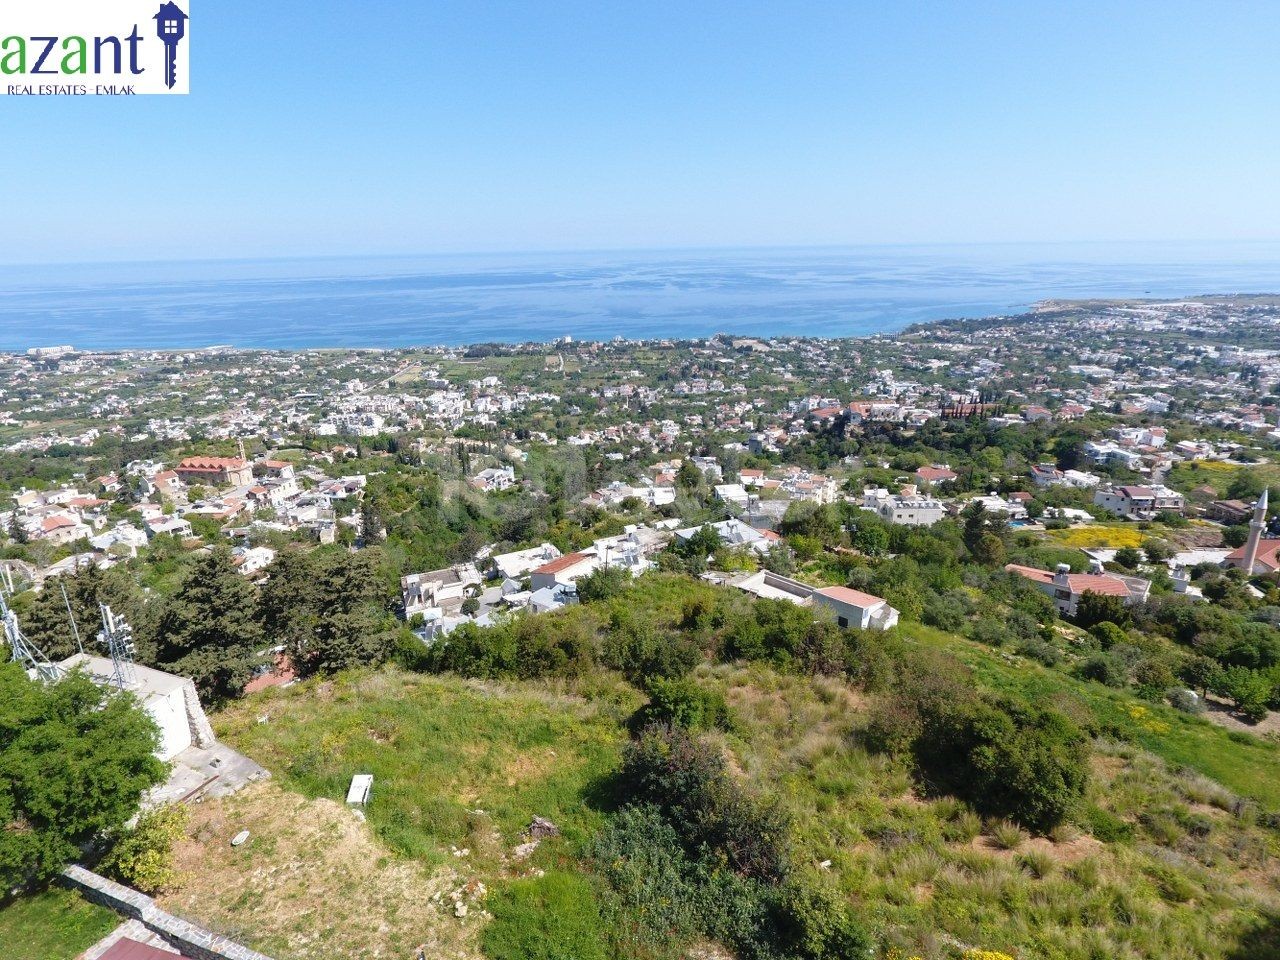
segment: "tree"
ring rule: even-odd
[[[255,588],[237,572],[227,547],[217,546],[211,551],[198,555],[173,597],[166,601],[160,615],[158,627],[159,660],[166,670],[193,678],[202,695],[216,702],[240,695],[258,663],[262,640]]]
[[[121,830],[137,811],[142,792],[165,780],[166,766],[153,755],[159,744],[159,730],[131,696],[98,685],[79,672],[50,685],[29,680],[17,664],[0,664],[0,887],[7,891],[27,883],[47,880],[79,854],[81,846],[100,836]]]
[[[1004,522],[987,511],[983,503],[975,502],[964,511],[963,542],[976,562],[986,565],[996,565],[1004,560],[1004,544],[1002,534],[1005,528]]]
[[[93,565],[81,570],[47,580],[42,590],[36,594],[22,617],[25,634],[51,659],[59,660],[78,652],[75,635],[67,609],[69,603],[84,648],[91,649],[100,623],[100,602],[111,605],[115,613],[125,618],[135,629],[135,638],[139,646],[139,659],[149,660],[154,653],[143,615],[142,597],[133,579],[118,567],[104,572]]]
[[[576,585],[579,600],[584,603],[592,603],[608,599],[623,592],[631,582],[631,576],[627,570],[620,567],[607,566],[600,567],[578,580]]]
[[[1123,547],[1116,551],[1114,562],[1120,566],[1128,570],[1135,570],[1142,560],[1142,554],[1134,547]]]
[[[311,637],[290,647],[289,651],[296,668],[305,674],[334,672],[352,667],[380,663],[392,653],[395,633],[388,624],[377,551],[352,552],[326,549],[311,555],[316,587],[313,602],[314,630]]]
[[[681,464],[676,475],[676,485],[687,492],[691,492],[700,488],[705,482],[705,478],[694,462],[690,459],[685,459]]]
[[[1224,528],[1223,532],[1223,539],[1224,545],[1233,548],[1243,546],[1247,540],[1249,532],[1249,528],[1245,525],[1235,525]]]
[[[1077,602],[1075,619],[1078,626],[1087,629],[1103,622],[1109,621],[1122,627],[1127,625],[1132,620],[1122,597],[1095,592],[1090,590],[1083,593]]]
[[[974,561],[985,566],[998,566],[1004,561],[1005,549],[1003,540],[995,533],[989,531],[983,533],[971,549]]]
[[[1214,692],[1231,700],[1240,712],[1252,721],[1257,722],[1265,718],[1268,711],[1268,705],[1272,695],[1272,686],[1266,677],[1259,672],[1242,666],[1233,666],[1226,669],[1218,676]]]
[[[315,634],[317,617],[318,591],[315,566],[309,554],[299,549],[287,549],[279,552],[266,571],[267,579],[258,596],[258,616],[262,626],[265,643],[270,646],[283,645],[288,649],[303,648]]]
[[[19,544],[25,544],[29,542],[29,536],[24,526],[19,522],[17,510],[15,508],[10,515],[8,533],[13,542]]]
[[[851,537],[853,547],[868,556],[880,556],[887,552],[889,545],[889,534],[882,524],[874,523],[860,522],[853,532]]]

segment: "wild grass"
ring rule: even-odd
[[[1096,715],[1113,736],[1096,741],[1091,788],[1074,824],[1041,838],[996,825],[990,843],[977,842],[983,822],[955,798],[931,796],[904,759],[870,753],[859,744],[866,697],[837,680],[781,673],[761,665],[703,665],[697,682],[723,693],[737,720],[732,732],[715,734],[734,773],[779,796],[793,814],[796,864],[822,873],[883,936],[886,946],[933,960],[951,960],[966,947],[1061,960],[1102,956],[1170,960],[1240,960],[1233,950],[1280,909],[1280,861],[1276,835],[1237,796],[1268,800],[1267,771],[1277,769],[1263,745],[1229,739],[1219,728],[1169,715],[1167,728],[1157,735],[1126,709],[1132,699],[1023,662],[1006,663],[959,638],[911,627],[913,642],[947,647],[972,664],[981,684]],[[284,786],[312,797],[342,798],[351,774],[366,771],[376,776],[368,822],[391,849],[429,864],[449,860],[449,845],[471,849],[469,868],[493,879],[489,908],[496,918],[482,941],[493,956],[508,958],[560,955],[538,951],[549,944],[590,957],[612,922],[598,885],[576,856],[607,816],[592,802],[594,786],[616,764],[637,697],[605,674],[571,687],[534,683],[480,683],[390,671],[348,675],[251,698],[215,720],[222,735],[273,770]],[[564,829],[568,840],[544,845],[534,860],[552,880],[512,879],[498,863],[534,814],[550,817]],[[1216,784],[1214,771],[1257,759],[1261,771],[1236,771],[1228,788]],[[567,909],[575,921],[543,928]],[[1154,707],[1148,715],[1164,722],[1167,714]],[[554,939],[583,937],[584,946]],[[1200,747],[1222,755],[1198,758]]]
[[[1135,525],[1117,525],[1091,524],[1087,526],[1048,531],[1047,536],[1050,541],[1059,545],[1078,549],[1139,547],[1150,534],[1142,531]]]
[[[1058,704],[1069,712],[1083,711],[1096,720],[1100,727],[1159,757],[1175,769],[1187,769],[1213,781],[1228,790],[1261,803],[1267,810],[1280,811],[1280,749],[1258,737],[1230,732],[1203,719],[1159,705],[1140,703],[1133,695],[1072,677],[1028,660],[1011,666],[1001,655],[977,643],[919,624],[906,622],[901,628],[903,635],[923,645],[948,651],[972,669],[980,683],[993,690],[1018,695],[1032,702]]]

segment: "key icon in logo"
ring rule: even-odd
[[[189,17],[174,2],[166,2],[161,4],[159,11],[154,18],[157,22],[157,34],[165,47],[165,83],[171,90],[176,84],[177,49],[180,42],[185,36],[185,24]]]

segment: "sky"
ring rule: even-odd
[[[0,97],[0,137],[6,146],[0,186],[0,263],[627,248],[1120,240],[1259,240],[1280,238],[1280,22],[1274,1],[1076,0],[814,2],[557,0],[545,3],[474,0],[281,0],[192,0],[188,51],[192,93],[185,97]]]

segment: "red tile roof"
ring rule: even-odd
[[[1280,539],[1263,539],[1259,543],[1256,559],[1256,563],[1261,563],[1269,567],[1273,570],[1280,569]],[[1227,561],[1243,561],[1246,547],[1242,545],[1231,552],[1227,557]]]
[[[591,554],[579,553],[571,553],[551,561],[532,571],[535,574],[553,574],[561,572],[591,558]]]
[[[865,609],[874,607],[885,602],[883,599],[851,588],[839,586],[821,588],[815,592],[832,599]]]
[[[128,938],[123,936],[103,954],[100,960],[180,960],[185,955],[176,954],[153,947]]]
[[[956,479],[958,475],[954,471],[944,467],[925,466],[917,469],[916,474],[920,479],[931,482],[943,481]]]
[[[186,471],[215,472],[225,470],[241,469],[247,465],[246,461],[236,457],[218,457],[196,456],[183,459],[176,469]]]
[[[1067,586],[1073,593],[1082,594],[1086,592],[1123,597],[1129,596],[1129,588],[1121,578],[1105,574],[1066,574]],[[1054,572],[1011,563],[1006,565],[1005,570],[1019,574],[1025,578],[1041,584],[1054,584],[1056,581]]]

